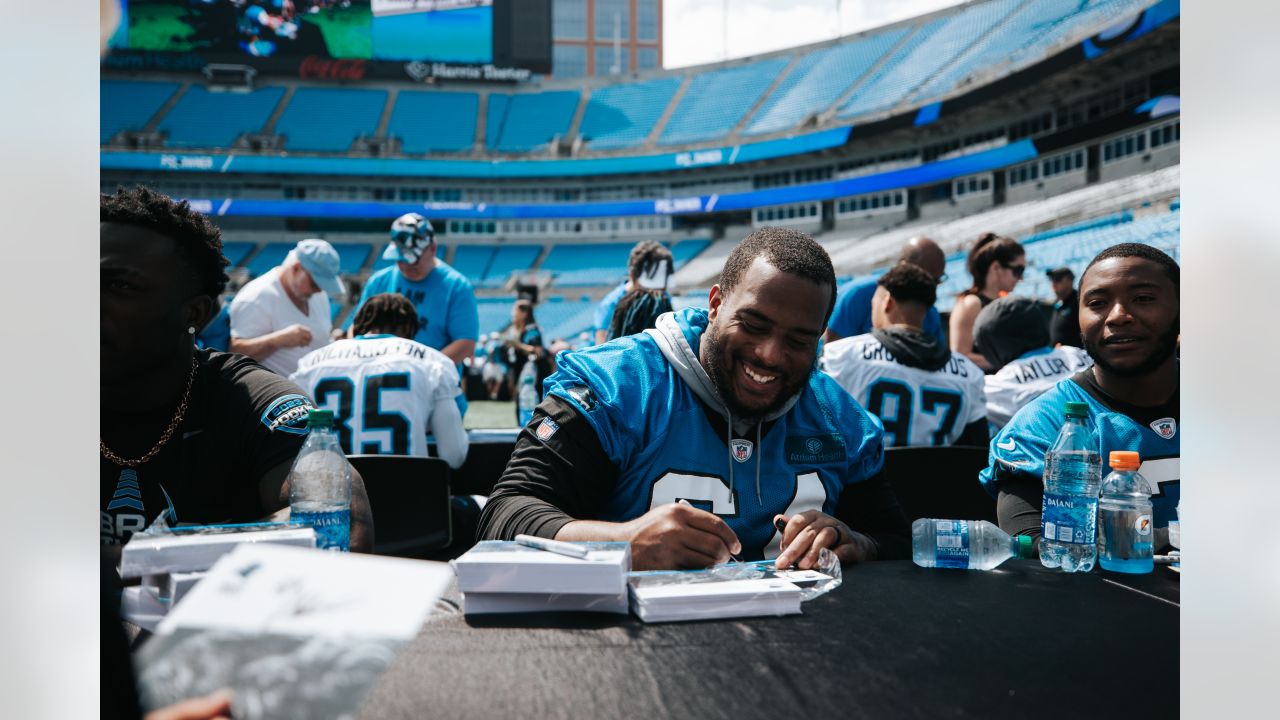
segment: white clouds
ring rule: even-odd
[[[664,0],[664,60],[667,68],[676,68],[762,53],[829,39],[862,31],[958,4],[960,0],[801,0]],[[724,22],[726,6],[728,10],[727,29]]]

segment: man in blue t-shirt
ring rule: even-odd
[[[479,318],[473,287],[466,277],[436,257],[437,245],[432,224],[420,214],[408,213],[397,219],[391,226],[391,242],[384,251],[382,258],[397,261],[395,265],[373,274],[365,285],[360,301],[348,316],[348,327],[366,300],[381,293],[392,292],[404,295],[415,305],[419,318],[419,329],[412,339],[439,351],[448,357],[460,368],[464,359],[473,356],[479,334]],[[465,395],[458,395],[459,408],[465,413]]]
[[[834,300],[834,274],[828,254],[804,232],[780,228],[760,228],[735,247],[708,299],[709,309],[692,308],[660,315],[656,328],[560,356],[557,371],[544,384],[547,394],[518,438],[511,459],[483,511],[479,537],[508,540],[521,533],[567,541],[629,541],[635,569],[703,568],[738,554],[743,560],[775,559],[778,567],[812,568],[821,550],[829,547],[843,563],[908,556],[910,528],[883,473],[882,427],[829,376],[816,369],[818,343]]]
[[[1168,255],[1148,245],[1126,243],[1107,248],[1094,258],[1080,278],[1080,325],[1084,346],[1095,365],[1057,384],[1017,412],[990,443],[990,465],[978,476],[984,488],[996,498],[1000,527],[1011,534],[1040,535],[1045,453],[1055,440],[1064,420],[1064,404],[1071,401],[1088,404],[1088,423],[1097,435],[1105,476],[1111,450],[1137,451],[1142,459],[1140,471],[1151,487],[1156,550],[1167,544],[1167,527],[1180,496],[1179,377],[1177,346],[1179,331],[1179,267]]]
[[[873,330],[871,315],[872,300],[877,288],[877,278],[866,278],[848,283],[840,288],[831,319],[823,339],[828,343],[841,338],[866,334]],[[922,268],[940,283],[946,279],[945,271],[946,259],[942,249],[932,240],[925,237],[916,237],[909,240],[903,247],[899,257],[900,262],[910,262]],[[938,311],[931,305],[925,316],[922,328],[925,334],[935,336],[945,347],[946,341]]]
[[[637,289],[641,288],[666,290],[667,282],[674,269],[673,256],[669,249],[655,241],[644,241],[634,246],[630,253],[628,263],[628,279],[616,287],[602,299],[593,316],[594,334],[595,344],[600,344],[609,339],[608,334],[617,305],[624,295]]]

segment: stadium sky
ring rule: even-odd
[[[664,63],[667,68],[677,68],[741,57],[829,39],[858,32],[959,4],[960,0],[771,0],[664,0]],[[727,30],[727,54],[723,21],[726,7],[730,9]]]

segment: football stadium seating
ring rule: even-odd
[[[388,127],[388,136],[401,138],[401,150],[405,153],[460,152],[470,149],[475,144],[475,128],[479,103],[478,93],[399,91]]]
[[[594,149],[614,149],[630,147],[644,142],[681,84],[679,77],[666,77],[643,82],[606,86],[594,91],[586,108],[579,134]]]
[[[111,80],[101,80],[100,85],[100,142],[105,145],[120,131],[140,131],[181,86],[176,82],[162,82]]]
[[[309,88],[298,88],[274,129],[286,138],[284,145],[286,149],[297,151],[340,152],[348,150],[356,139],[362,136],[371,136],[375,133],[389,93],[384,90]]]
[[[578,91],[550,91],[540,93],[490,94],[486,122],[486,143],[490,148],[500,152],[515,153],[531,151],[567,133],[580,99]]]
[[[209,148],[230,147],[241,134],[260,131],[285,93],[284,87],[265,87],[247,93],[213,92],[194,84],[162,119],[156,129],[167,133],[166,145],[178,147]]]
[[[789,55],[761,60],[745,65],[697,74],[670,118],[659,140],[660,144],[671,145],[701,141],[727,134],[757,101],[791,59]]]

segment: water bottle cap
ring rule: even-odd
[[[1140,466],[1140,456],[1138,452],[1130,451],[1111,451],[1109,455],[1109,464],[1113,470],[1137,470]]]
[[[307,419],[308,423],[308,428],[315,428],[319,427],[332,428],[334,414],[331,410],[312,409],[308,411]]]
[[[1018,559],[1029,559],[1037,557],[1034,546],[1034,538],[1027,535],[1017,535],[1018,547]]]
[[[1075,417],[1082,418],[1087,417],[1088,411],[1088,407],[1087,403],[1081,402],[1067,402],[1064,407],[1065,415],[1068,417]]]

